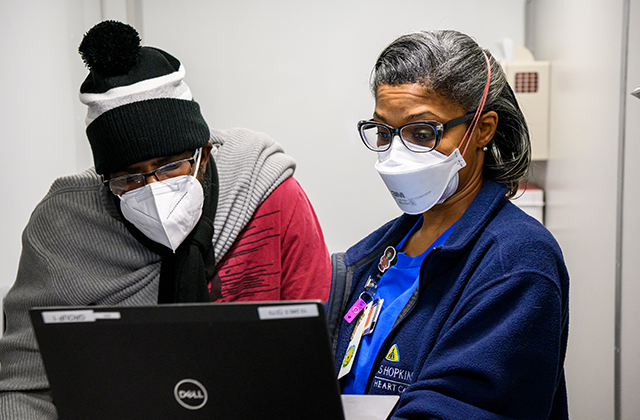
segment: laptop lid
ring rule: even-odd
[[[31,319],[60,419],[157,419],[161,418],[200,419],[344,419],[323,306],[319,301],[289,301],[283,302],[204,304],[187,304],[135,307],[36,308],[31,310]]]

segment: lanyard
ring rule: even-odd
[[[384,273],[387,270],[396,262],[396,251],[393,246],[389,246],[385,250],[378,264],[378,272],[374,277],[370,276],[366,282],[364,291],[360,295],[358,299],[345,315],[344,318],[350,324],[370,302],[374,299],[380,278]]]
[[[383,299],[375,299],[378,283],[384,272],[390,268],[396,261],[396,251],[394,247],[390,246],[385,249],[378,265],[378,273],[374,276],[369,276],[365,285],[365,289],[354,304],[345,315],[344,319],[350,324],[360,313],[362,315],[357,323],[353,333],[338,374],[338,379],[348,374],[353,366],[360,343],[363,336],[372,333],[374,329],[383,304]]]

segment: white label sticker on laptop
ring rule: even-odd
[[[67,310],[65,311],[50,311],[42,312],[42,316],[44,324],[59,323],[70,323],[93,322],[99,319],[120,319],[120,312],[95,312],[92,310]]]
[[[301,304],[299,305],[279,305],[258,307],[258,312],[260,320],[280,319],[291,318],[300,318],[319,317],[318,307],[314,304]]]

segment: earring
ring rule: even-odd
[[[482,148],[483,153],[484,152],[487,152],[488,150],[488,149],[486,146]]]

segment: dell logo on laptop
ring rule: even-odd
[[[208,399],[208,395],[204,386],[198,381],[191,379],[183,379],[177,383],[174,389],[174,395],[178,403],[184,407],[191,410],[196,410],[202,408],[206,403]]]

